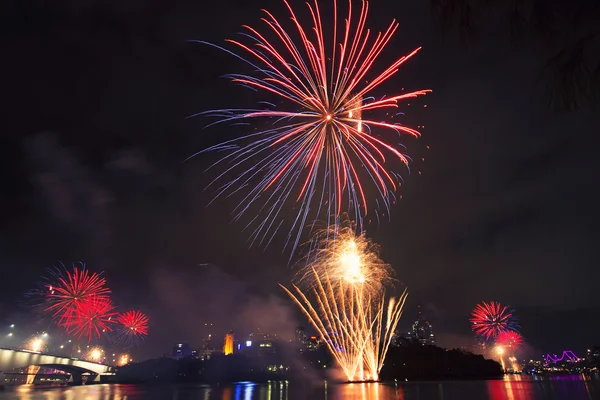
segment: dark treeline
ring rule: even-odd
[[[400,347],[393,347],[389,349],[384,366],[380,374],[381,380],[405,379],[412,380],[468,379],[486,379],[500,377],[504,374],[500,364],[496,361],[484,359],[482,355],[477,355],[461,350],[448,350],[434,346],[424,346],[418,343],[411,343]]]
[[[178,360],[165,357],[133,364],[120,368],[117,374],[117,381],[124,383],[166,383],[183,382],[222,383],[240,381],[264,382],[270,380],[282,380],[327,379],[330,369],[334,363],[323,347],[319,351],[302,354],[281,352],[272,353],[267,357],[241,353],[227,356],[216,355],[207,360],[189,358]],[[384,381],[395,380],[484,379],[500,377],[503,373],[501,366],[497,362],[460,350],[447,350],[433,346],[423,346],[419,344],[409,344],[404,346],[390,348],[380,378]]]
[[[300,354],[295,347],[275,342],[272,351],[252,352],[244,352],[225,356],[221,354],[213,355],[209,360],[203,360],[190,357],[178,360],[165,357],[128,365],[120,368],[117,373],[117,380],[122,383],[165,383],[180,382],[223,383],[241,381],[265,382],[269,380],[319,378],[324,378],[331,364],[331,359],[325,348],[310,352]]]

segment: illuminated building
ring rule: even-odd
[[[276,346],[273,346],[278,339],[276,334],[269,334],[258,331],[250,334],[245,342],[242,347],[244,352],[255,357],[261,357],[266,356],[270,354],[275,354],[276,350]]]
[[[197,358],[204,360],[210,359],[213,354],[218,353],[223,353],[224,347],[219,344],[216,339],[212,333],[206,333],[203,337],[202,344],[200,348],[197,352]],[[208,332],[208,329],[212,329],[212,324],[209,323],[205,323],[205,326]]]
[[[258,331],[249,335],[249,340],[254,346],[263,347],[272,347],[272,341],[278,339],[276,334],[269,334]]]
[[[433,327],[430,321],[421,318],[420,306],[419,306],[418,318],[413,324],[411,329],[408,333],[408,337],[419,342],[423,345],[435,345],[435,336],[433,331]]]
[[[223,350],[224,355],[229,355],[233,354],[234,348],[234,335],[233,331],[231,331],[225,335]]]
[[[188,344],[186,343],[178,343],[174,345],[172,352],[172,358],[179,359],[191,356],[192,354],[192,350]]]

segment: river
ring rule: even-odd
[[[264,384],[257,384],[246,382],[222,386],[184,385],[138,385],[104,384],[70,387],[41,388],[25,385],[5,388],[0,394],[0,400],[193,400],[311,400],[315,399],[330,400],[365,400],[370,399],[393,400],[539,400],[543,399],[588,400],[600,399],[600,379],[586,380],[579,376],[533,378],[526,376],[508,376],[504,379],[484,381],[456,381],[391,384],[354,384],[328,385],[323,382],[313,385],[283,381]]]

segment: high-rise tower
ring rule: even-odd
[[[234,335],[233,331],[231,331],[225,335],[223,350],[224,355],[229,355],[233,354],[234,344]]]

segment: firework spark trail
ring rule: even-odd
[[[256,225],[249,237],[251,244],[268,245],[282,223],[281,210],[287,202],[295,202],[298,212],[291,225],[285,246],[297,247],[304,225],[325,217],[328,224],[336,223],[343,212],[351,213],[361,229],[369,208],[367,201],[370,191],[378,193],[382,200],[376,204],[385,207],[387,215],[400,181],[388,165],[394,160],[408,166],[409,159],[397,149],[396,137],[402,133],[419,137],[418,131],[395,122],[365,118],[365,113],[387,108],[397,108],[399,101],[424,95],[430,90],[421,90],[375,99],[368,95],[395,75],[399,67],[418,52],[419,48],[400,58],[378,74],[371,74],[382,52],[398,28],[398,23],[394,20],[385,31],[374,36],[366,26],[369,3],[362,1],[358,18],[353,18],[352,1],[348,2],[348,15],[338,27],[338,6],[334,0],[332,38],[326,37],[318,3],[307,4],[312,20],[312,32],[308,32],[298,19],[288,2],[284,0],[299,39],[295,40],[274,15],[266,11],[262,21],[267,25],[266,34],[246,25],[244,37],[254,42],[248,45],[236,40],[227,40],[240,54],[210,43],[202,42],[225,51],[251,65],[258,75],[230,74],[232,82],[278,97],[290,108],[278,110],[272,104],[261,102],[263,109],[220,109],[197,114],[221,118],[213,124],[267,118],[274,124],[269,128],[218,144],[203,151],[231,151],[210,168],[222,163],[228,163],[224,170],[210,183],[209,187],[230,176],[237,176],[218,186],[215,198],[232,195],[246,188],[250,188],[234,210],[234,220],[239,220],[260,198],[262,218],[254,217],[247,226]],[[371,128],[380,128],[385,137],[377,138]]]
[[[472,329],[477,335],[486,340],[492,340],[505,331],[516,331],[519,327],[513,310],[506,306],[502,306],[500,303],[492,301],[493,302],[483,302],[477,305],[472,312],[470,320],[472,324]]]
[[[322,233],[323,239],[315,250],[316,256],[310,257],[306,270],[300,276],[298,285],[293,283],[291,289],[281,286],[305,314],[324,341],[326,346],[343,371],[349,381],[366,380],[377,380],[393,335],[402,313],[402,309],[407,296],[406,290],[398,299],[392,298],[386,301],[385,285],[390,279],[391,269],[377,257],[377,247],[365,238],[364,234],[357,236],[350,225],[342,228],[334,227]],[[299,285],[305,285],[308,289],[302,289]]]

